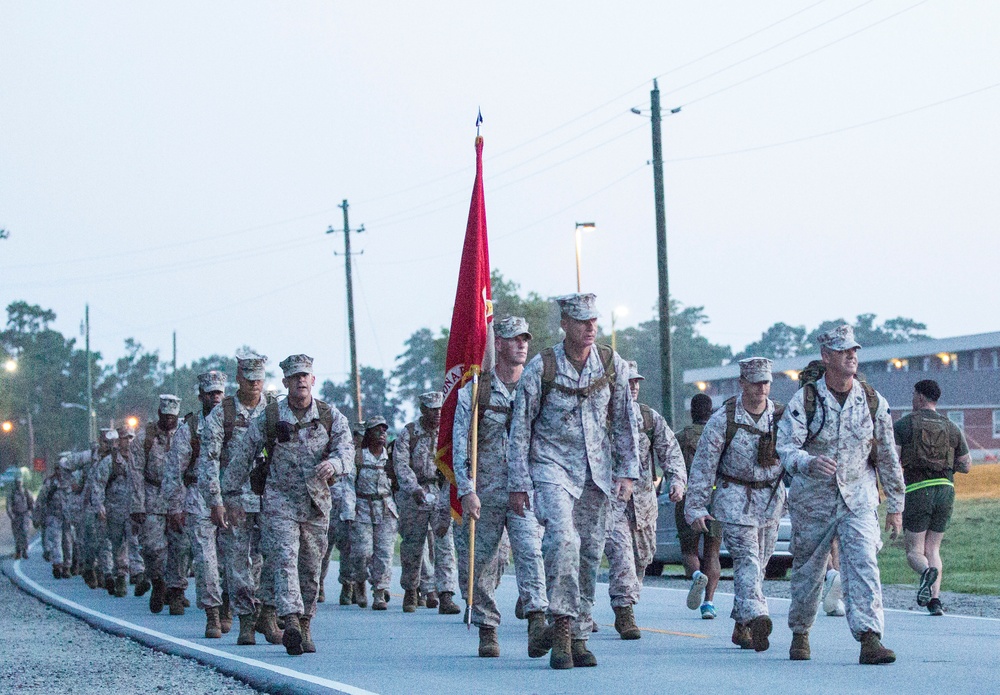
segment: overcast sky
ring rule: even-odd
[[[343,379],[348,363],[342,236],[323,233],[343,226],[340,200],[350,200],[350,224],[367,230],[353,237],[359,350],[361,363],[390,370],[413,330],[449,324],[473,178],[476,111],[482,108],[491,261],[504,275],[545,296],[575,291],[574,222],[596,222],[583,241],[583,287],[596,292],[606,320],[614,306],[628,306],[627,326],[652,317],[656,296],[655,230],[648,108],[652,77],[659,76],[663,107],[684,107],[663,121],[671,291],[678,301],[706,307],[706,336],[739,349],[776,321],[815,326],[820,320],[865,312],[922,319],[936,338],[995,330],[1000,164],[1000,55],[996,41],[1000,3],[968,0],[810,0],[595,3],[567,2],[240,2],[6,2],[0,5],[0,222],[11,238],[0,242],[0,303],[21,299],[56,310],[58,329],[74,336],[90,301],[93,347],[115,358],[130,335],[169,360],[172,330],[178,331],[179,362],[251,344],[277,361],[294,351],[315,355],[319,378]]]

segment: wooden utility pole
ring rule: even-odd
[[[343,229],[345,244],[344,248],[347,303],[351,373],[351,389],[355,407],[357,422],[361,422],[363,418],[362,409],[360,379],[357,356],[353,292],[350,238],[351,230],[349,226],[348,202],[345,198],[340,206],[343,211]],[[330,227],[325,233],[329,234],[337,231]],[[364,232],[363,224],[356,232]]]
[[[662,414],[671,427],[675,427],[672,375],[672,354],[670,328],[670,301],[668,275],[667,248],[662,158],[660,94],[655,78],[651,95],[651,109],[652,141],[657,250],[661,376]]]

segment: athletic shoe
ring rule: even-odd
[[[944,615],[943,607],[941,602],[939,598],[935,597],[930,599],[927,606],[930,615],[935,616],[940,616]]]
[[[846,609],[843,600],[838,600],[835,608],[832,612],[828,612],[827,615],[831,617],[844,617],[846,614]]]
[[[822,602],[823,610],[830,616],[837,615],[838,603],[842,603],[842,583],[839,571],[832,569],[826,573],[822,595]]]
[[[686,605],[691,610],[697,610],[703,602],[705,588],[708,582],[708,577],[700,571],[695,571],[692,577],[692,584],[688,593]]]
[[[700,605],[701,618],[706,620],[713,619],[717,618],[717,613],[714,605],[710,602],[706,601]]]
[[[921,575],[920,582],[917,594],[917,604],[922,607],[927,607],[931,599],[931,595],[932,587],[938,576],[938,570],[934,567],[927,567]]]

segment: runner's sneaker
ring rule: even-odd
[[[944,615],[943,607],[941,602],[939,598],[935,597],[930,599],[927,606],[930,615],[935,616],[940,616]]]
[[[842,583],[839,571],[832,569],[827,572],[823,589],[822,598],[823,610],[830,616],[844,615],[842,605]],[[838,608],[842,609],[838,614]]]
[[[831,617],[843,617],[846,615],[846,611],[845,606],[843,600],[838,600],[835,608],[832,612],[828,612],[827,615]]]
[[[691,610],[697,610],[703,602],[704,592],[708,582],[708,577],[700,571],[695,571],[692,577],[692,584],[688,593],[686,605]]]
[[[701,617],[703,619],[713,619],[717,617],[717,613],[715,608],[712,602],[705,601],[707,602],[702,603],[700,607]]]
[[[938,575],[938,570],[934,567],[927,567],[921,575],[920,582],[917,594],[917,604],[922,607],[927,607],[931,599],[931,593],[933,585],[937,579]]]

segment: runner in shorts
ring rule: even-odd
[[[921,576],[916,600],[918,605],[927,607],[931,615],[944,615],[939,595],[942,571],[940,547],[954,504],[954,472],[968,473],[972,465],[967,442],[961,430],[944,415],[937,412],[936,407],[942,391],[936,381],[927,379],[914,384],[913,412],[901,418],[894,426],[896,444],[900,447],[906,490],[903,523],[908,565]]]

